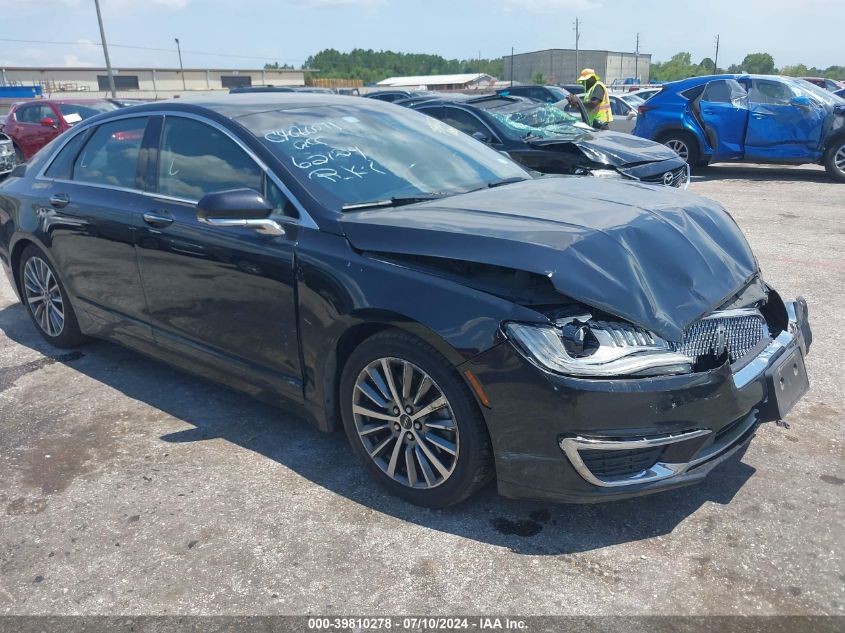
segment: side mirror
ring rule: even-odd
[[[805,95],[794,96],[790,101],[790,105],[800,108],[805,109],[809,109],[813,106],[810,98]]]
[[[46,117],[41,119],[40,118],[40,123],[42,126],[54,128],[57,127],[55,119],[54,119],[50,117]]]
[[[471,136],[475,139],[484,143],[489,144],[490,140],[486,135],[481,132],[476,131],[478,132],[473,132]]]
[[[637,111],[635,110],[630,110],[627,115],[627,120],[631,120],[637,117]]]
[[[253,228],[262,233],[272,235],[284,235],[284,231],[280,225],[269,217],[273,210],[272,205],[260,194],[255,190],[244,188],[207,193],[197,204],[197,219],[201,222],[218,227],[238,227]]]

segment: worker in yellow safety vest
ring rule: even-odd
[[[608,89],[600,80],[594,69],[584,68],[578,78],[578,82],[584,82],[586,92],[582,95],[588,118],[587,124],[599,129],[606,129],[609,123],[613,120]],[[569,100],[571,104],[577,105],[578,96],[570,95]]]

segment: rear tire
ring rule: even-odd
[[[339,394],[343,425],[353,451],[380,485],[392,493],[414,504],[435,508],[449,506],[464,500],[493,478],[494,472],[491,442],[476,400],[456,369],[434,348],[420,339],[402,330],[390,329],[374,335],[359,345],[347,360],[341,376]],[[427,414],[419,414],[436,402],[444,403]],[[379,417],[367,416],[365,410]]]
[[[825,168],[828,174],[834,181],[842,183],[845,182],[845,137],[840,137],[831,144],[825,152],[824,163]]]
[[[87,340],[80,330],[76,316],[64,286],[58,274],[44,253],[34,245],[27,245],[21,256],[18,270],[22,299],[29,315],[40,335],[52,345],[61,348],[76,347]]]
[[[665,145],[674,151],[692,167],[698,165],[700,158],[700,152],[697,141],[692,134],[682,131],[672,131],[662,134],[659,138],[659,142]]]

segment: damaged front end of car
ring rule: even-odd
[[[368,256],[504,299],[520,307],[518,319],[502,315],[493,344],[456,368],[462,374],[472,375],[484,393],[482,412],[493,442],[499,490],[503,495],[573,502],[602,501],[659,491],[700,481],[713,468],[745,448],[761,422],[781,419],[809,388],[803,360],[812,341],[804,299],[785,302],[763,280],[755,259],[734,221],[715,203],[667,189],[658,192],[632,183],[607,181],[599,191],[585,179],[545,179],[392,210],[366,211],[344,223],[349,241]]]
[[[645,183],[686,189],[690,181],[690,166],[666,146],[628,135],[612,132],[590,133],[578,138],[565,140],[552,138],[530,139],[526,142],[533,147],[544,150],[548,157],[546,163],[530,166],[536,170],[545,173],[561,173],[615,179],[627,179]]]

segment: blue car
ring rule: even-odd
[[[804,80],[788,77],[753,75],[718,75],[691,78],[666,84],[660,92],[638,107],[637,123],[633,133],[638,136],[662,142],[674,150],[693,167],[718,162],[744,162],[786,164],[823,164],[831,177],[838,182],[845,182],[845,100]]]

